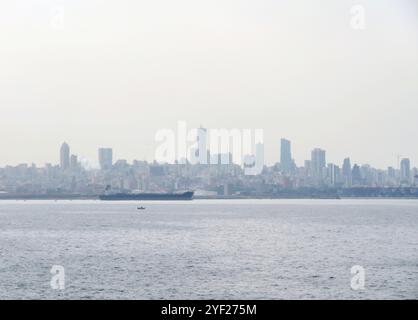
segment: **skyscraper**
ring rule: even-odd
[[[388,177],[389,179],[394,180],[396,179],[396,170],[392,167],[388,167],[387,172]]]
[[[72,169],[76,169],[78,166],[78,157],[75,155],[71,155],[70,160],[70,168]]]
[[[414,186],[418,186],[418,168],[414,167],[412,171],[412,177],[413,179],[412,178],[413,184]]]
[[[65,170],[69,168],[70,166],[70,150],[69,145],[65,142],[61,145],[60,152],[60,168],[63,170]]]
[[[290,141],[285,139],[281,139],[281,147],[280,162],[281,168],[283,172],[288,173],[292,170],[292,165],[293,165],[292,161],[291,150],[291,143]]]
[[[339,177],[340,171],[339,167],[331,163],[329,163],[327,169],[328,181],[330,185],[334,186],[337,184]]]
[[[410,160],[407,158],[401,159],[400,170],[401,183],[409,184],[410,182]]]
[[[197,159],[197,163],[202,164],[207,164],[209,160],[208,158],[207,137],[207,129],[200,126],[201,127],[197,129],[197,144],[198,148],[196,151],[195,155]]]
[[[313,174],[318,178],[322,178],[324,169],[326,166],[326,151],[319,148],[314,148],[316,149],[312,150],[311,157],[311,162]]]
[[[354,164],[353,168],[352,169],[352,181],[353,185],[362,185],[363,183],[363,179],[360,168],[357,164]]]
[[[312,175],[312,164],[311,160],[305,160],[304,163],[305,174],[308,176]]]
[[[344,186],[347,187],[351,187],[352,185],[352,171],[350,158],[345,158],[343,164],[343,168]]]
[[[98,152],[99,154],[99,163],[102,170],[107,170],[111,168],[112,168],[113,162],[113,152],[112,148],[99,148]]]

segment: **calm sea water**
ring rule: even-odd
[[[414,299],[418,299],[418,200],[276,200],[196,201],[190,202],[141,202],[147,210],[137,210],[138,203],[109,203],[90,201],[23,201],[0,202],[0,299],[230,299]],[[351,277],[350,269],[354,265],[360,265],[366,270],[364,290],[353,290],[350,285]],[[65,267],[65,290],[53,290],[50,285],[52,275],[50,271],[53,264]]]

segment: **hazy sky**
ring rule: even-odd
[[[8,164],[58,162],[60,145],[64,140],[70,144],[71,152],[96,161],[98,146],[112,146],[116,158],[153,160],[155,147],[154,134],[161,128],[176,128],[177,121],[184,120],[191,126],[203,125],[208,128],[263,128],[267,163],[278,162],[280,137],[291,139],[294,158],[299,166],[310,156],[311,149],[321,147],[327,150],[327,161],[340,164],[345,156],[351,156],[353,162],[368,163],[377,167],[395,166],[397,154],[410,157],[413,165],[418,166],[418,0],[337,1],[333,0],[155,0],[151,1],[131,0],[108,1],[88,0],[56,1],[16,0],[0,2],[0,165]],[[350,8],[356,4],[364,5],[366,16],[365,30],[355,30],[350,27]]]

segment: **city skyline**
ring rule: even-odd
[[[297,168],[305,168],[309,162],[317,176],[322,169],[332,164],[340,168],[344,172],[348,166],[350,168],[355,165],[364,166],[369,166],[378,170],[398,170],[403,178],[412,178],[407,174],[418,167],[408,156],[397,155],[397,161],[392,165],[390,165],[385,168],[380,168],[375,166],[371,163],[362,163],[357,161],[348,155],[341,162],[336,162],[328,160],[328,151],[324,149],[317,147],[311,149],[309,158],[303,160],[301,164],[297,163],[292,156],[292,141],[285,138],[280,138],[277,150],[277,161],[271,164],[264,163],[264,166],[270,167],[279,164],[283,173],[291,173]],[[47,165],[56,165],[65,170],[74,167],[74,163],[82,166],[85,170],[100,169],[110,169],[113,164],[117,161],[126,161],[126,163],[132,163],[136,161],[145,161],[149,163],[157,163],[162,165],[166,163],[158,162],[155,158],[150,160],[144,159],[140,157],[135,158],[130,161],[122,157],[114,157],[114,148],[109,146],[105,147],[100,146],[96,148],[96,158],[92,159],[80,158],[77,152],[72,152],[69,144],[65,141],[60,146],[57,162],[48,161],[40,165],[34,162],[29,161],[16,164],[7,164],[4,166],[0,166],[0,168],[10,166],[14,167],[21,165],[34,165],[38,167],[43,167]],[[210,151],[206,145],[205,149],[210,156]],[[232,145],[230,145],[230,154],[232,155]],[[224,159],[232,158],[232,156]],[[166,164],[176,164],[174,163],[168,163]],[[209,156],[208,161],[210,162]]]
[[[345,158],[341,164],[336,164],[327,160],[327,151],[320,148],[312,148],[310,158],[305,160],[303,166],[296,166],[292,157],[291,140],[280,139],[280,161],[273,166],[263,165],[263,143],[256,144],[256,155],[246,154],[250,160],[240,164],[233,162],[234,154],[230,152],[224,153],[211,153],[205,142],[207,130],[202,128],[201,135],[195,137],[197,142],[201,142],[199,152],[203,151],[211,161],[200,157],[195,157],[198,149],[190,148],[190,161],[169,163],[140,161],[136,160],[131,163],[123,159],[113,158],[113,148],[100,146],[97,150],[97,159],[100,164],[99,168],[86,168],[67,142],[63,142],[57,152],[60,158],[59,164],[48,164],[43,167],[25,164],[14,166],[0,167],[0,198],[51,197],[57,196],[69,199],[90,197],[94,198],[103,193],[176,192],[197,190],[196,195],[206,197],[330,197],[418,197],[418,168],[413,166],[408,158],[400,159],[399,169],[392,167],[380,169]]]

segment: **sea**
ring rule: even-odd
[[[206,200],[146,202],[56,201],[0,201],[0,299],[330,299],[418,299],[418,200],[353,199],[317,200]]]

